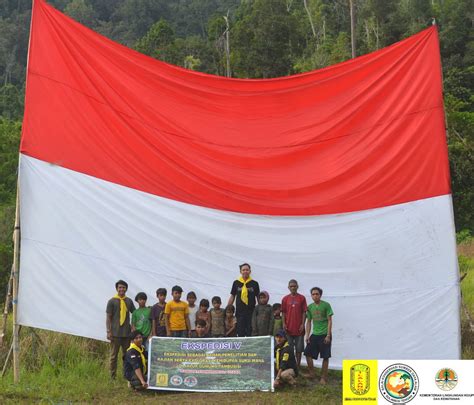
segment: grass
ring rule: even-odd
[[[464,303],[469,310],[470,313],[474,315],[474,257],[459,256],[459,268],[461,276],[466,275],[463,279],[461,283],[461,288],[463,300]]]
[[[115,381],[110,379],[108,373],[108,344],[83,338],[52,332],[36,330],[42,340],[50,358],[55,364],[54,368],[45,356],[43,349],[32,336],[28,328],[24,328],[21,332],[20,384],[14,385],[11,367],[4,377],[0,379],[0,403],[5,404],[12,403],[69,404],[73,403],[124,404],[138,401],[145,404],[169,401],[185,404],[243,403],[266,404],[311,403],[318,402],[326,404],[341,404],[342,376],[340,371],[330,371],[330,380],[328,386],[321,386],[314,380],[298,377],[298,387],[289,388],[273,393],[258,392],[238,393],[184,393],[157,391],[149,391],[137,394],[128,389],[123,378],[119,375]],[[3,366],[8,346],[6,344],[0,351],[0,367]]]
[[[149,391],[138,394],[130,392],[120,375],[115,381],[109,379],[107,363],[108,357],[108,344],[83,338],[51,332],[37,330],[51,359],[56,366],[51,365],[44,354],[44,350],[33,337],[28,328],[24,328],[21,332],[20,384],[14,385],[11,366],[4,378],[0,378],[0,404],[32,403],[47,404],[87,404],[91,403],[104,404],[124,404],[136,402],[145,403],[175,402],[181,404],[215,404],[219,403],[232,404],[251,403],[256,404],[321,403],[329,405],[341,403],[342,376],[340,371],[330,371],[330,385],[322,387],[315,380],[309,380],[299,376],[297,388],[287,388],[272,394],[261,392],[237,393],[178,393],[159,391]],[[470,320],[474,322],[474,250],[472,244],[459,251],[460,275],[466,274],[461,284],[464,305],[468,312]],[[467,359],[474,359],[474,332],[470,326],[468,317],[463,310],[462,321],[462,358]],[[3,366],[9,343],[0,348],[0,367]],[[8,337],[12,336],[9,330]]]
[[[333,376],[331,384],[325,387],[317,386],[306,380],[300,380],[297,388],[283,390],[274,394],[261,392],[243,393],[173,393],[161,391],[149,391],[139,394],[131,392],[121,380],[111,382],[104,372],[86,377],[79,377],[74,370],[64,370],[53,377],[46,372],[34,375],[22,375],[21,385],[16,386],[10,381],[0,383],[0,397],[3,403],[46,403],[56,404],[77,403],[123,404],[139,401],[140,403],[175,402],[180,404],[247,403],[264,404],[311,403],[315,401],[326,404],[340,404],[341,384],[340,376]],[[86,364],[84,370],[92,371],[96,368]]]
[[[474,332],[473,328],[474,322],[474,241],[471,239],[466,242],[461,244],[458,246],[459,262],[459,269],[461,277],[463,277],[461,284],[463,307],[461,319],[462,347],[462,357],[465,359],[474,359]]]

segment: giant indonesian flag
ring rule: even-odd
[[[262,289],[269,291],[271,303],[278,302],[287,292],[288,279],[296,278],[309,302],[311,286],[321,286],[334,311],[333,364],[340,365],[343,358],[460,358],[459,287],[442,96],[442,88],[437,30],[434,26],[380,51],[317,71],[272,80],[238,80],[198,73],[157,61],[104,38],[37,0],[33,11],[21,153],[21,256],[19,315],[20,324],[105,340],[105,303],[115,293],[114,284],[119,278],[128,281],[130,297],[143,290],[154,304],[156,288],[178,285],[204,299],[218,294],[226,302],[240,263],[249,262]]]

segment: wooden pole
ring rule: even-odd
[[[9,360],[10,360],[11,354],[13,350],[13,343],[12,343],[9,350],[1,373],[0,376],[1,377],[3,378],[7,369]]]
[[[13,273],[13,265],[11,269],[11,274],[8,283],[4,309],[3,316],[2,325],[2,329],[0,335],[0,347],[2,347],[6,333],[8,319],[8,315],[10,304],[12,299],[12,295]]]
[[[352,54],[352,58],[356,58],[356,45],[355,24],[355,15],[354,4],[355,0],[349,0],[350,6],[350,10],[351,30],[351,42]]]
[[[13,341],[12,345],[13,351],[13,365],[14,383],[19,383],[19,354],[20,350],[19,345],[19,326],[17,318],[18,296],[19,261],[20,239],[20,218],[19,211],[20,207],[19,188],[19,181],[18,179],[17,186],[15,221],[14,230],[13,234],[14,250],[12,279],[13,289]]]

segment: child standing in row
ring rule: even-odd
[[[210,315],[208,311],[209,305],[209,300],[203,298],[200,302],[199,306],[199,310],[196,314],[196,322],[199,320],[203,320],[206,324],[206,334],[210,333],[209,332],[210,326]]]
[[[262,336],[273,335],[273,311],[272,306],[268,304],[269,299],[269,295],[267,291],[263,291],[258,294],[258,304],[255,308],[253,312],[252,319],[252,336]]]
[[[279,303],[275,303],[272,308],[273,310],[274,321],[273,334],[271,335],[276,336],[277,332],[283,329],[283,321],[281,315],[281,304]]]
[[[189,308],[187,302],[181,301],[182,289],[179,285],[172,288],[172,293],[173,299],[166,304],[165,313],[167,336],[174,337],[186,337],[190,334],[191,328],[189,318]]]
[[[222,302],[220,297],[214,296],[212,299],[212,303],[213,307],[210,311],[210,336],[216,338],[220,337],[224,337],[225,333],[225,327],[224,323],[225,313],[221,306]]]
[[[147,296],[145,292],[140,292],[136,295],[135,300],[139,306],[132,314],[131,327],[132,331],[138,331],[141,335],[143,339],[143,344],[146,350],[148,347],[148,338],[151,333],[152,325],[150,321],[151,308],[146,306]]]
[[[156,295],[158,299],[158,303],[155,304],[151,309],[150,315],[150,319],[152,323],[152,336],[158,336],[163,337],[167,335],[166,330],[166,324],[164,311],[166,306],[166,302],[167,290],[164,288],[158,288],[156,291]]]
[[[198,308],[195,304],[196,299],[197,299],[196,295],[194,291],[190,291],[187,295],[187,299],[189,310],[189,319],[190,317],[191,331],[193,335],[195,333],[196,321],[196,314],[198,310]]]
[[[225,336],[228,337],[236,337],[236,329],[237,321],[235,315],[234,317],[235,309],[234,305],[228,305],[225,310]]]

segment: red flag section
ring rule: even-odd
[[[433,27],[380,51],[333,66],[304,74],[269,80],[247,80],[231,79],[194,72],[160,62],[117,44],[73,21],[42,1],[37,0],[34,5],[27,80],[26,104],[21,149],[23,154],[107,181],[181,202],[229,211],[273,215],[314,215],[355,211],[397,204],[450,193],[448,160],[446,146],[437,29]]]

